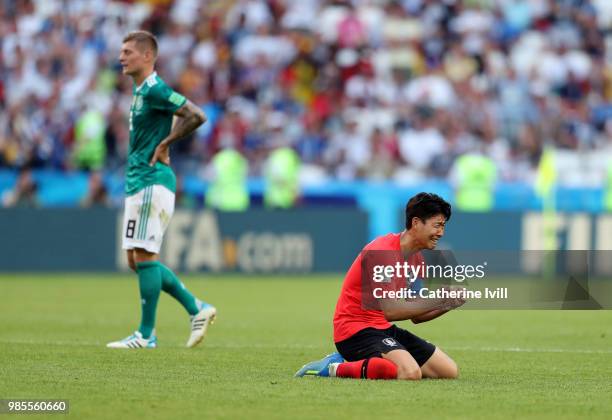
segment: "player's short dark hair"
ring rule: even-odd
[[[156,37],[151,33],[147,31],[143,30],[137,30],[129,33],[124,37],[123,42],[124,43],[131,41],[133,41],[140,47],[149,47],[153,52],[155,57],[157,57],[158,49],[158,45]]]
[[[412,220],[415,216],[423,221],[425,221],[437,215],[442,214],[448,222],[452,213],[450,204],[438,195],[431,193],[421,192],[411,198],[406,205],[405,211],[406,221],[405,220],[406,229],[410,229],[412,225]]]

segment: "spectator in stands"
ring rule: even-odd
[[[250,203],[250,199],[247,187],[248,162],[238,151],[228,148],[217,153],[209,164],[210,172],[209,176],[210,180],[209,186],[206,192],[206,204],[208,207],[222,211],[230,212],[247,210]]]
[[[29,168],[25,168],[20,171],[14,188],[4,193],[2,197],[2,207],[38,207],[40,203],[37,196],[37,184],[33,177],[32,172]]]
[[[87,195],[80,201],[80,206],[85,208],[94,207],[110,207],[110,200],[108,196],[108,192],[101,173],[96,171],[91,173],[89,177],[88,188]]]
[[[79,118],[76,122],[74,135],[75,143],[75,147],[73,151],[73,157],[74,163],[79,169],[95,170],[99,170],[103,168],[106,155],[106,146],[105,142],[106,124],[103,114],[99,111],[94,109],[87,109]]]
[[[292,148],[284,146],[272,150],[265,163],[264,170],[265,185],[264,198],[264,205],[269,208],[278,209],[288,209],[294,207],[299,196],[299,180],[300,158]]]
[[[93,2],[51,2],[27,0],[4,0],[0,17],[0,169],[27,166],[67,170],[75,166],[95,170],[119,170],[129,140],[124,128],[129,114],[132,87],[125,78],[117,77],[117,57],[121,34],[137,28],[152,30],[160,39],[161,72],[166,80],[189,91],[201,106],[214,111],[215,118],[173,154],[178,175],[196,174],[219,151],[232,146],[248,160],[251,175],[260,176],[269,132],[264,123],[271,112],[281,112],[285,119],[283,129],[308,168],[332,178],[351,180],[367,176],[412,183],[428,176],[448,179],[449,169],[461,155],[480,149],[482,140],[488,145],[482,151],[497,163],[499,180],[526,180],[535,172],[534,154],[546,140],[568,151],[575,159],[586,150],[603,150],[609,136],[600,117],[612,99],[612,67],[606,57],[612,56],[612,2],[604,0],[529,1],[415,1],[303,0],[298,1],[242,0],[226,2],[171,1],[139,2],[104,0]],[[380,139],[388,134],[396,136],[401,164],[380,165],[389,149]],[[575,186],[592,182],[589,176],[578,170],[571,178]],[[432,120],[423,120],[421,104],[432,109]],[[357,123],[346,123],[349,113]],[[372,156],[380,164],[370,165]]]

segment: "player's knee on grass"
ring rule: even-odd
[[[404,380],[420,380],[422,377],[422,373],[420,368],[409,365],[402,365],[398,366],[397,375],[397,379]]]
[[[452,360],[451,362],[440,366],[436,366],[436,368],[432,370],[423,369],[423,376],[428,378],[435,379],[454,379],[458,378],[459,374],[459,370],[456,364]]]
[[[457,365],[450,357],[437,348],[436,350],[429,360],[422,366],[422,372],[424,377],[435,379],[456,379],[459,375],[459,369]]]
[[[456,363],[452,360],[449,361],[451,362],[446,365],[441,373],[441,374],[440,378],[447,379],[454,379],[458,378],[459,374],[459,369]]]
[[[408,351],[397,349],[382,355],[384,358],[394,363],[397,367],[397,379],[404,380],[419,380],[423,377],[420,367],[416,361]]]

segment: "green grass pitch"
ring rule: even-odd
[[[183,347],[189,333],[188,319],[182,308],[166,295],[160,299],[157,329],[160,348],[147,351],[106,350],[105,343],[126,336],[135,329],[140,318],[136,277],[112,275],[1,275],[0,284],[0,398],[60,398],[70,400],[70,417],[91,419],[128,418],[219,418],[223,419],[322,418],[436,419],[443,418],[612,418],[612,311],[457,311],[429,323],[406,327],[444,349],[460,365],[460,380],[407,382],[316,378],[295,379],[291,375],[307,361],[317,359],[334,350],[331,335],[331,319],[342,276],[268,277],[235,277],[185,276],[184,281],[197,295],[219,307],[219,318],[200,347],[190,350]]]

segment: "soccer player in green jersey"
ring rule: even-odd
[[[160,262],[158,258],[164,233],[174,211],[176,179],[170,166],[169,145],[190,134],[206,121],[203,111],[180,94],[172,90],[154,71],[157,54],[157,41],[151,33],[144,31],[130,32],[124,39],[119,58],[124,74],[130,76],[134,82],[132,102],[129,119],[130,140],[126,173],[126,193],[123,229],[123,249],[127,249],[128,264],[138,275],[142,309],[141,323],[137,331],[125,339],[107,344],[111,348],[154,348],[158,345],[154,330],[157,305],[161,289],[169,294],[182,304],[189,314],[191,321],[191,333],[186,347],[193,347],[202,341],[207,328],[216,316],[216,308],[195,298],[171,270]]]

